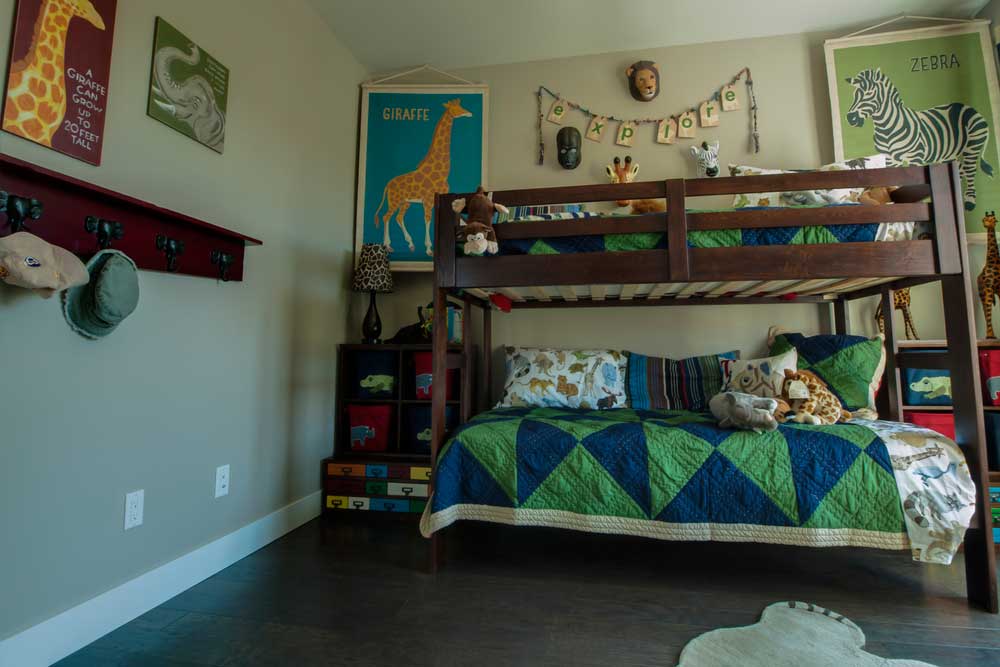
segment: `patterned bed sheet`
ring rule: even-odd
[[[832,426],[783,425],[775,432],[761,434],[717,428],[711,415],[681,411],[648,411],[628,409],[598,411],[539,408],[506,408],[485,412],[461,427],[445,445],[438,460],[435,490],[420,523],[424,537],[461,519],[517,525],[536,525],[673,540],[745,541],[822,547],[849,546],[911,550],[914,560],[950,564],[971,520],[976,492],[961,452],[953,442],[936,433],[906,424],[860,420]]]
[[[688,233],[688,246],[695,248],[714,248],[748,246],[817,244],[911,240],[923,228],[912,222],[866,224],[694,231]],[[591,252],[621,252],[667,248],[667,239],[664,233],[629,233],[592,236],[551,237],[528,239],[504,240],[499,243],[501,255],[569,254]],[[497,224],[516,224],[520,222],[549,220],[556,224],[562,220],[595,217],[597,213],[586,211],[571,211],[554,213],[532,213],[516,219],[505,220]],[[747,207],[739,210],[789,210],[781,207]],[[722,209],[708,211],[703,210],[690,212],[717,212]],[[633,216],[619,215],[624,221]]]

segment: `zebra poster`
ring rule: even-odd
[[[891,166],[918,165],[957,161],[962,179],[962,198],[966,213],[966,229],[973,233],[983,232],[979,222],[985,211],[1000,208],[1000,157],[997,140],[998,116],[998,90],[996,64],[988,21],[978,20],[951,25],[830,40],[825,45],[831,102],[836,159],[846,160],[884,152]]]

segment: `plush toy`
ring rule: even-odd
[[[791,411],[785,415],[785,419],[804,424],[825,425],[835,424],[839,421],[846,421],[852,418],[851,413],[845,410],[839,400],[829,389],[825,382],[811,371],[786,369],[781,398],[790,406]]]
[[[758,433],[777,429],[778,423],[774,415],[775,410],[780,406],[776,399],[759,397],[749,394],[734,392],[722,392],[712,397],[709,402],[710,412],[717,418],[719,427],[726,428],[736,428],[746,430],[752,430]]]
[[[612,164],[606,165],[606,172],[612,184],[625,184],[634,182],[639,170],[639,165],[633,162],[630,156],[625,157],[624,163],[616,156]],[[631,206],[631,213],[635,215],[647,213],[662,212],[666,211],[666,202],[662,199],[644,199],[640,200],[617,200],[616,205],[623,207]]]
[[[483,186],[479,186],[475,194],[467,200],[463,198],[457,199],[452,203],[453,210],[458,214],[459,226],[457,233],[458,241],[463,244],[463,251],[468,255],[498,254],[498,246],[495,233],[492,224],[492,220],[495,210],[508,215],[509,211],[505,206],[493,202],[491,196],[485,193]],[[467,214],[465,219],[460,215],[464,210]]]
[[[892,193],[898,188],[892,187],[872,187],[863,190],[858,199],[858,203],[869,205],[883,205],[892,203]]]
[[[650,61],[643,60],[634,63],[626,69],[629,91],[634,99],[641,102],[649,102],[658,96],[660,91],[660,75],[657,63]]]
[[[696,146],[690,146],[690,153],[696,162],[696,172],[698,177],[706,177],[713,178],[719,175],[719,151],[720,145],[718,141],[714,141],[710,143],[703,141],[700,147]]]

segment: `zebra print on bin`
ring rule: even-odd
[[[986,119],[973,107],[957,102],[937,106],[921,111],[915,111],[904,104],[899,91],[889,78],[877,68],[864,70],[855,76],[846,79],[854,88],[853,102],[845,118],[852,127],[862,127],[866,118],[871,118],[874,126],[874,143],[877,150],[890,156],[894,164],[924,165],[955,160],[959,162],[964,185],[963,197],[966,210],[974,210],[976,203],[975,178],[980,167],[987,176],[993,177],[993,167],[983,159],[990,132]]]

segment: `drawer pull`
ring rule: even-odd
[[[355,501],[354,500],[353,505],[355,509],[360,509],[365,506],[363,501]]]
[[[414,489],[413,487],[405,487],[405,486],[400,489],[403,493],[403,495],[408,496],[413,493]]]
[[[348,466],[342,466],[341,469],[341,473],[345,475],[349,475],[352,471],[352,467]]]

